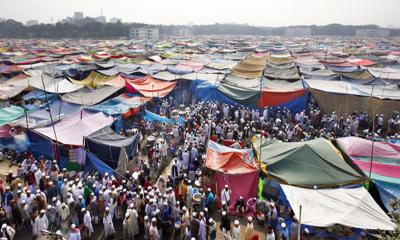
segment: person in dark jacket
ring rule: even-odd
[[[226,213],[226,211],[223,211],[222,214],[221,220],[220,229],[224,235],[224,239],[225,239],[229,238],[226,236],[230,236],[231,224],[230,220]]]
[[[198,213],[194,212],[192,214],[192,220],[190,221],[191,231],[191,236],[193,237],[197,237],[199,233],[199,222],[197,218],[197,214]]]

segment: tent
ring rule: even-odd
[[[205,163],[205,167],[215,172],[213,176],[214,178],[212,182],[214,186],[210,186],[217,192],[218,196],[226,184],[231,188],[231,201],[230,210],[233,210],[236,200],[241,196],[246,200],[257,195],[258,169],[254,161],[252,149],[236,149],[224,146],[210,140],[208,145]]]
[[[380,181],[400,185],[400,146],[398,145],[386,142],[374,142],[373,155],[372,161],[371,163],[372,145],[372,141],[356,137],[346,137],[342,138],[338,138],[336,141],[340,149],[342,149],[346,154],[350,156],[353,162],[368,176],[371,169],[371,178]]]
[[[236,102],[243,105],[250,105],[255,106],[257,103],[260,96],[260,90],[255,88],[246,88],[233,85],[224,83],[220,83],[218,86],[218,90],[224,94],[226,96],[232,99]]]
[[[377,111],[378,111],[386,116],[391,116],[394,111],[398,111],[400,102],[400,92],[396,85],[381,85],[383,86],[369,85],[353,84],[340,81],[306,80],[306,82],[309,86],[309,90],[315,98],[322,111],[326,113],[330,113],[336,111],[338,115],[347,117],[349,113],[356,111],[360,112],[367,111],[370,116],[374,116]]]
[[[27,87],[23,86],[15,86],[4,84],[0,84],[0,100],[6,100],[10,98],[14,97],[21,93]]]
[[[263,72],[266,65],[266,62],[267,56],[263,55],[260,56],[256,55],[250,55],[242,61],[232,69],[232,75],[243,78],[257,78],[261,77]]]
[[[84,137],[88,136],[99,129],[111,124],[113,122],[113,118],[109,116],[105,116],[102,112],[98,113],[93,113],[85,111],[79,111],[57,123],[52,126],[42,128],[38,128],[33,131],[53,140],[56,140],[61,143],[64,144],[81,146],[83,143]],[[54,135],[54,131],[56,132],[56,136]]]
[[[43,73],[43,71],[39,70],[30,70],[26,72],[30,75],[26,78],[18,79],[11,79],[7,81],[7,84],[15,86],[23,87],[27,88],[28,87],[33,87],[47,92],[54,93],[68,93],[76,91],[82,88],[84,86],[75,85],[66,79],[64,78],[55,78]]]
[[[104,173],[113,174],[114,172],[114,170],[97,157],[93,154],[89,152],[86,152],[86,161],[84,167],[84,172],[97,172],[102,175],[106,174]]]
[[[365,229],[393,230],[395,226],[384,212],[373,199],[369,193],[363,187],[328,189],[307,189],[280,184],[295,214],[298,216],[302,205],[301,222],[303,224],[320,227],[329,227],[338,224],[350,227]]]
[[[286,103],[298,98],[307,94],[307,90],[305,89],[289,90],[280,90],[270,89],[264,88],[261,92],[261,96],[257,104],[257,106],[262,107],[269,107],[278,106],[284,103]]]
[[[81,80],[77,80],[72,78],[68,78],[75,84],[78,85],[82,85],[88,87],[95,88],[99,85],[103,85],[114,78],[114,76],[107,76],[99,73],[95,71],[92,71],[87,77]]]
[[[87,150],[95,155],[99,158],[109,166],[114,169],[117,167],[118,161],[120,154],[122,148],[125,148],[126,154],[129,158],[137,154],[137,145],[139,141],[139,137],[137,134],[131,137],[126,137],[121,135],[117,133],[112,129],[108,126],[102,128],[86,137],[85,138],[85,146]]]
[[[168,82],[155,79],[149,75],[144,78],[133,79],[128,79],[127,78],[125,88],[126,86],[126,91],[130,93],[135,93],[139,92],[141,94],[146,97],[164,97],[168,95],[175,87],[176,86],[176,82]]]
[[[25,110],[21,107],[13,105],[9,106],[11,107],[1,108],[0,111],[0,126],[7,124],[12,121],[19,118],[25,114]]]
[[[348,163],[344,159],[339,151],[328,141],[321,138],[303,142],[294,142],[286,143],[274,140],[261,139],[259,136],[253,139],[254,147],[261,162],[262,169],[267,175],[277,179],[279,181],[287,184],[308,187],[318,186],[319,187],[326,187],[339,186],[364,182],[365,178],[362,172],[357,171]]]
[[[93,90],[86,87],[83,88],[78,91],[71,93],[66,94],[62,96],[62,100],[72,103],[77,104],[83,105],[87,105],[91,106],[101,102],[115,93],[124,87],[114,86],[102,86],[98,88]]]
[[[168,118],[164,117],[161,116],[151,112],[147,110],[145,110],[143,117],[143,118],[146,122],[153,121],[164,123],[166,123],[172,125],[176,125],[175,121]]]
[[[53,122],[58,122],[65,118],[66,118],[81,110],[81,106],[73,104],[68,103],[60,100],[57,100],[49,104],[49,106],[46,105],[46,108],[33,111],[27,113],[27,117],[22,117],[16,120],[11,122],[10,125],[15,126],[20,126],[26,128],[35,128],[47,126]],[[50,110],[52,115],[50,118]],[[27,124],[28,121],[28,126]]]

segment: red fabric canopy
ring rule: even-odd
[[[286,91],[276,90],[265,88],[264,88],[261,93],[260,99],[259,100],[257,104],[258,107],[270,107],[277,106],[282,104],[293,100],[307,93],[307,89],[299,89]]]
[[[171,82],[163,81],[155,79],[148,75],[144,78],[130,79],[126,79],[126,91],[130,93],[135,93],[140,92],[143,96],[148,97],[164,97],[170,93],[175,87],[177,82]]]

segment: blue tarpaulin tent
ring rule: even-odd
[[[110,174],[114,173],[114,170],[93,154],[89,152],[87,152],[86,155],[86,162],[84,168],[84,172],[96,172],[96,171],[102,175],[106,174],[104,173],[108,173]]]
[[[143,117],[144,120],[147,121],[155,121],[163,123],[166,123],[172,125],[176,125],[175,121],[172,120],[161,116],[146,110],[145,111]]]

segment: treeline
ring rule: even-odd
[[[271,35],[275,36],[284,35],[285,31],[288,27],[263,27],[251,26],[244,24],[223,24],[201,25],[186,26],[180,25],[149,25],[141,23],[100,23],[90,19],[86,19],[78,24],[64,23],[59,22],[54,25],[50,24],[43,24],[31,26],[26,26],[19,22],[10,19],[0,23],[0,38],[114,38],[129,37],[129,32],[131,28],[146,26],[155,27],[159,28],[160,34],[165,35],[172,35],[178,29],[183,28],[187,28],[191,34],[196,35],[253,35],[266,36]],[[311,35],[318,35],[354,36],[356,29],[365,28],[379,28],[375,25],[370,25],[358,26],[334,24],[323,26],[294,26],[297,27],[307,27],[311,29]],[[390,29],[391,36],[400,36],[400,29]]]

